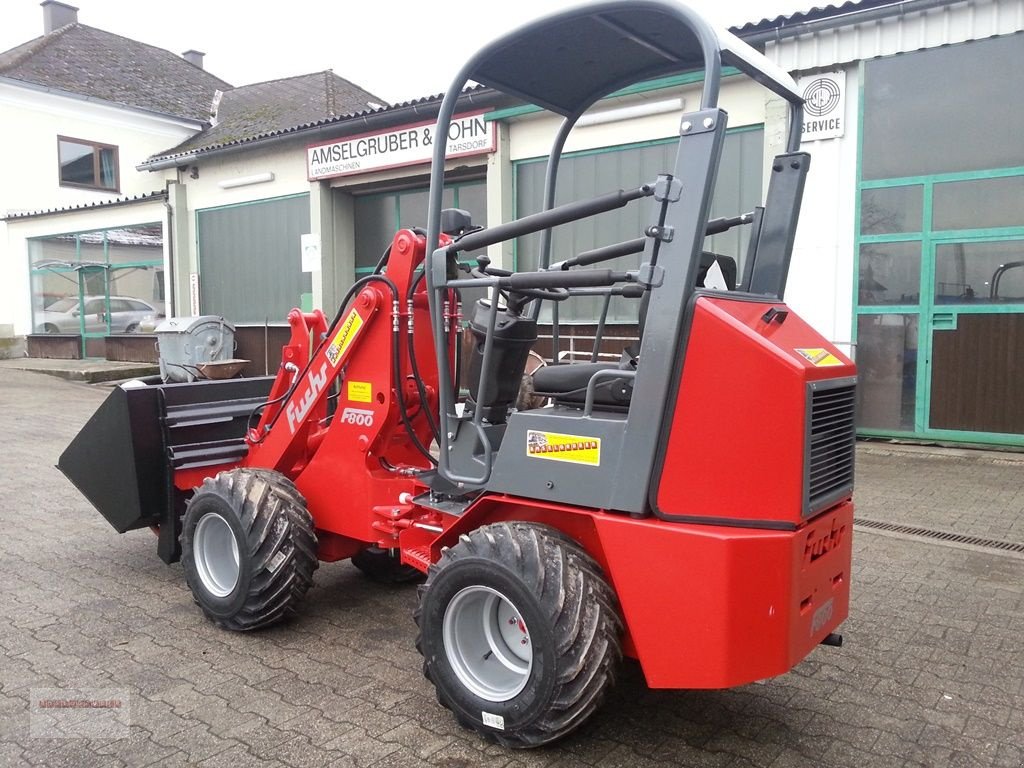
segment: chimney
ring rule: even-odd
[[[44,12],[44,34],[48,34],[68,24],[78,23],[77,13],[79,8],[54,0],[45,0],[40,4]]]
[[[197,67],[203,70],[203,61],[205,53],[192,49],[191,49],[182,53],[182,57],[187,61]]]

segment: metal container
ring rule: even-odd
[[[202,378],[219,380],[233,378],[240,374],[243,368],[252,361],[245,359],[235,359],[233,358],[214,362],[200,363],[196,366]]]
[[[157,339],[161,377],[167,382],[191,382],[201,377],[198,368],[199,364],[222,361],[234,357],[234,325],[219,316],[192,316],[167,319],[154,329]]]

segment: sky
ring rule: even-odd
[[[469,3],[456,0],[295,0],[277,4],[231,0],[176,0],[167,3],[148,0],[66,0],[79,8],[79,22],[180,53],[191,48],[206,52],[205,69],[235,86],[330,69],[392,104],[444,91],[460,64],[485,43],[517,25],[553,11],[578,4],[580,0],[479,0]],[[808,0],[690,0],[690,5],[721,26],[731,26],[806,9],[815,4]],[[0,0],[0,52],[43,34],[43,13],[38,0]]]

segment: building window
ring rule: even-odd
[[[862,117],[855,323],[858,372],[858,427],[864,434],[915,436],[1024,446],[1024,359],[1019,353],[1024,330],[1024,148],[1019,135],[1024,117],[1024,78],[1019,63],[1024,55],[1024,35],[1014,34],[871,59],[862,65]]]
[[[59,173],[61,186],[87,187],[118,192],[119,184],[118,159],[118,150],[116,146],[59,136],[58,141]]]

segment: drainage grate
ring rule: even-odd
[[[862,518],[854,518],[855,525],[867,528],[899,533],[939,541],[967,544],[980,547],[1002,551],[1024,553],[1024,543],[1016,543],[917,527],[897,524]]]

